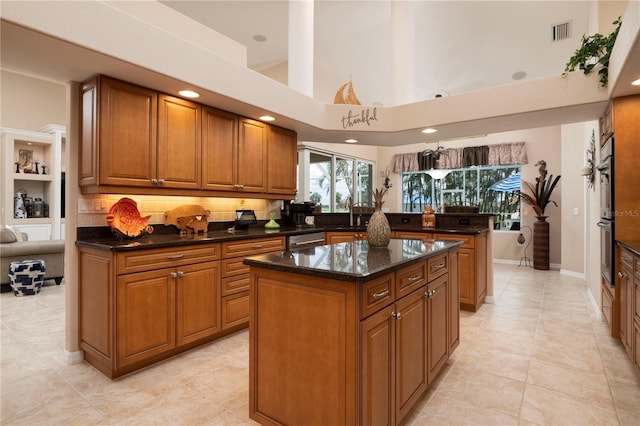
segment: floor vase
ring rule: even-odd
[[[546,220],[546,216],[538,216],[533,228],[533,268],[540,270],[549,270],[549,224]]]
[[[384,213],[380,209],[376,209],[369,220],[367,227],[367,239],[370,247],[387,247],[389,243],[391,234],[391,229],[388,221]]]

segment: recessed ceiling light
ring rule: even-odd
[[[437,131],[437,130],[433,128],[427,128],[423,130],[422,129],[422,133],[429,134],[438,132]]]
[[[265,115],[261,116],[258,118],[263,121],[273,121],[276,119],[273,116]]]
[[[633,81],[631,84],[635,86],[640,86],[640,79],[636,79],[638,80]]]
[[[257,34],[253,36],[253,40],[257,42],[263,42],[267,41],[267,37],[261,34]]]
[[[183,90],[179,91],[179,93],[181,96],[189,98],[196,98],[200,97],[200,94],[194,91],[188,90]]]
[[[348,143],[356,143],[359,141],[356,139],[346,139],[345,142]]]
[[[525,78],[527,76],[526,72],[522,71],[518,71],[512,74],[512,79],[515,80],[521,80]]]

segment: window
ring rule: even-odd
[[[298,151],[298,194],[295,202],[310,201],[321,205],[322,212],[349,212],[349,202],[370,205],[371,182],[373,175],[373,163],[368,161],[351,157],[304,148]]]
[[[451,170],[449,174],[438,181],[423,171],[402,174],[403,212],[421,212],[428,203],[437,211],[443,206],[456,205],[468,205],[479,206],[481,213],[496,213],[495,224],[496,229],[507,230],[518,230],[520,225],[520,202],[513,192],[520,188],[519,184],[520,164],[501,166],[481,166]],[[517,182],[516,186],[502,185],[498,188],[492,186],[510,177],[513,182]]]

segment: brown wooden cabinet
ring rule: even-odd
[[[347,232],[343,231],[334,231],[330,232],[325,232],[325,240],[327,245],[346,242],[350,242],[358,240],[363,240],[367,238],[367,233],[363,231],[351,231]]]
[[[293,131],[273,126],[269,126],[269,130],[267,140],[267,192],[271,194],[281,194],[291,196],[295,196],[297,189],[297,181],[296,177],[297,163],[297,135]]]
[[[79,181],[80,187],[100,185],[151,188],[200,189],[201,175],[200,105],[181,99],[161,94],[145,88],[103,76],[99,76],[83,84],[82,123]]]
[[[114,252],[84,247],[79,248],[80,346],[84,351],[85,360],[110,378],[119,376],[219,336],[221,331],[220,268],[220,244],[203,244],[193,246]]]
[[[202,189],[220,191],[235,191],[237,167],[236,157],[238,132],[238,116],[227,112],[207,107],[203,107],[202,142]],[[222,164],[227,165],[221,168]]]
[[[619,246],[618,247],[618,255],[616,285],[617,293],[619,300],[619,313],[620,317],[619,326],[619,336],[628,354],[632,357],[633,349],[633,343],[634,299],[635,295],[634,282],[634,273],[633,266],[634,260],[633,253]]]
[[[255,267],[251,267],[250,282],[251,287],[250,368],[250,417],[262,424],[290,423],[339,424],[400,424],[444,365],[455,346],[450,335],[451,325],[459,322],[448,317],[459,314],[457,301],[452,302],[449,287],[459,285],[449,281],[457,278],[457,247],[437,257],[410,264],[397,270],[355,285],[351,282]],[[449,309],[453,302],[457,309]]]
[[[196,103],[163,94],[158,94],[158,129],[157,152],[157,179],[156,185],[160,188],[201,189],[201,106]]]
[[[287,247],[285,237],[266,238],[230,241],[222,243],[221,250],[223,260],[221,262],[222,324],[223,331],[248,325],[250,308],[249,303],[249,267],[243,264],[244,257],[283,250]]]
[[[239,116],[104,76],[97,76],[83,84],[79,184],[83,193],[121,193],[204,196],[212,194],[227,196],[239,196],[243,193],[258,194],[264,198],[294,198],[296,191],[297,140],[295,132]]]
[[[434,239],[447,240],[462,240],[463,244],[458,252],[460,292],[459,296],[461,309],[476,312],[483,303],[487,292],[487,238],[486,234],[469,235],[453,234],[446,234],[434,233]]]

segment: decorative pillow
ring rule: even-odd
[[[7,243],[12,243],[17,241],[17,239],[15,235],[12,230],[8,229],[8,227],[1,227],[0,230],[0,243],[4,244]]]
[[[25,241],[22,234],[20,230],[12,226],[6,225],[6,229],[12,236],[13,234],[14,242],[18,242]]]

